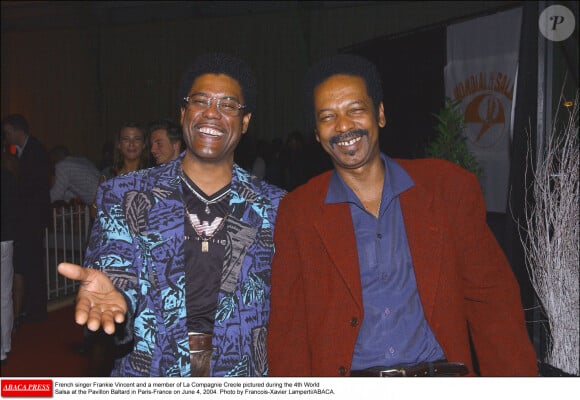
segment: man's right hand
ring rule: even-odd
[[[80,282],[80,287],[76,299],[75,318],[75,322],[80,325],[86,325],[89,330],[96,331],[102,326],[104,331],[108,334],[113,334],[115,331],[115,323],[120,323],[124,322],[127,309],[127,305],[124,297],[114,286],[111,280],[103,273],[94,269],[84,268],[79,265],[68,263],[60,263],[58,266],[58,272],[65,277]]]

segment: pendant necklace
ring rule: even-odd
[[[185,207],[188,219],[197,236],[198,236],[201,242],[201,251],[206,254],[209,250],[209,242],[223,227],[227,218],[227,214],[222,218],[217,216],[211,224],[209,224],[205,220],[202,224],[196,214],[190,212],[186,204]]]
[[[209,205],[217,203],[230,193],[231,189],[229,188],[223,193],[217,197],[211,200],[207,200],[192,187],[189,183],[186,177],[184,175],[182,170],[179,175],[181,179],[186,185],[189,189],[199,200],[205,204],[205,211],[208,216],[211,212],[210,211]]]
[[[209,252],[209,243],[213,238],[224,226],[228,216],[227,212],[223,217],[217,217],[210,223],[206,221],[201,222],[197,214],[191,213],[186,202],[185,204],[185,208],[189,222],[201,242],[201,250],[203,254]],[[210,215],[211,211],[208,205],[217,203],[224,199],[230,192],[232,188],[229,188],[217,197],[211,200],[207,200],[192,187],[181,170],[180,175],[181,179],[194,196],[202,202],[205,206],[205,214]]]

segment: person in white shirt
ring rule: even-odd
[[[92,162],[86,158],[71,156],[69,150],[64,146],[57,146],[50,151],[50,158],[54,165],[54,182],[50,191],[50,195],[51,203],[59,201],[69,202],[74,199],[88,205],[93,203],[99,182],[100,172]]]

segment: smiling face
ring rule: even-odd
[[[172,143],[169,137],[166,129],[161,128],[153,131],[150,136],[151,153],[155,161],[158,165],[166,163],[174,159],[179,155],[180,145],[179,141]]]
[[[144,151],[145,145],[145,140],[143,131],[137,128],[133,127],[125,127],[120,131],[119,136],[119,142],[118,147],[123,156],[125,160],[132,161],[137,160],[141,157],[141,153]]]
[[[316,127],[316,139],[330,156],[336,169],[356,169],[362,167],[380,155],[379,140],[379,127],[385,127],[384,105],[379,102],[378,116],[368,92],[364,81],[361,77],[346,75],[333,75],[314,88],[313,96]]]
[[[242,110],[235,116],[224,114],[217,108],[216,101],[212,99],[210,107],[204,108],[194,107],[187,105],[181,109],[181,123],[185,142],[187,146],[187,152],[194,160],[209,163],[222,163],[233,164],[235,149],[243,135],[248,129],[251,113],[244,114]],[[244,100],[239,82],[229,76],[221,74],[204,74],[195,79],[189,91],[189,96],[196,95],[201,95],[211,98],[231,98],[244,105]]]

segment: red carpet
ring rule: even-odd
[[[72,305],[48,313],[48,320],[43,323],[28,323],[22,324],[12,337],[12,349],[5,363],[1,368],[0,376],[5,377],[78,377],[87,376],[88,366],[88,360],[83,351],[83,328],[74,322],[74,309]]]

